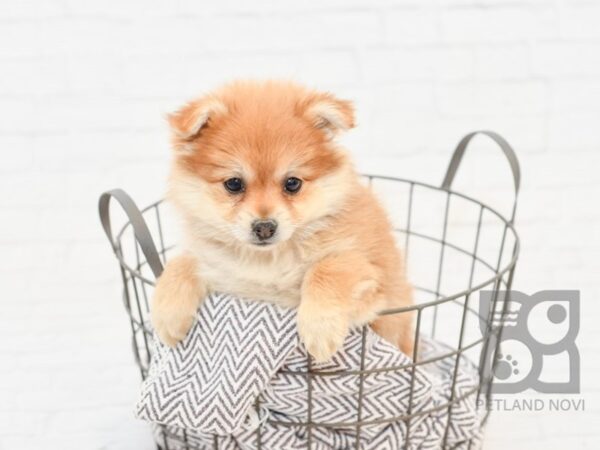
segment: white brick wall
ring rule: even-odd
[[[190,0],[171,2],[140,0],[17,0],[0,2],[0,264],[4,292],[0,320],[0,449],[152,449],[146,425],[133,420],[131,410],[139,379],[130,353],[128,325],[119,299],[118,272],[97,221],[96,200],[101,191],[117,186],[127,189],[141,204],[161,196],[169,153],[163,115],[184,100],[225,80],[237,77],[289,77],[355,99],[360,126],[345,139],[362,169],[439,183],[452,147],[461,135],[472,129],[491,128],[503,133],[516,148],[522,163],[523,181],[518,224],[524,247],[515,287],[531,292],[552,288],[581,288],[583,317],[580,340],[586,413],[494,413],[488,436],[488,449],[597,448],[600,443],[597,424],[600,411],[600,349],[598,261],[600,257],[600,155],[600,4],[591,0],[331,0],[309,1],[272,0],[199,2]],[[489,152],[477,157],[475,147],[460,172],[457,187],[486,196],[510,195],[507,167]],[[474,146],[493,148],[482,141]]]

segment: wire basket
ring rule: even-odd
[[[380,314],[415,314],[415,343],[412,364],[399,368],[380,368],[376,370],[410,370],[413,376],[417,367],[433,363],[433,359],[423,360],[419,358],[420,336],[429,336],[445,344],[447,352],[436,356],[435,361],[446,359],[454,373],[449,401],[437,408],[447,408],[448,415],[442,448],[447,449],[446,438],[451,421],[453,407],[467,396],[475,396],[478,405],[486,409],[481,418],[481,428],[489,417],[494,373],[500,356],[499,345],[510,298],[510,291],[519,250],[519,240],[513,225],[520,182],[519,164],[514,152],[506,140],[494,132],[481,131],[468,134],[459,143],[454,152],[442,183],[439,187],[411,180],[365,174],[366,183],[379,193],[387,205],[399,242],[406,255],[409,278],[414,285],[416,299],[414,306],[385,311]],[[162,200],[140,210],[123,190],[112,190],[101,195],[99,205],[101,222],[118,260],[123,286],[123,300],[131,325],[133,352],[143,380],[147,375],[152,355],[152,332],[149,319],[149,308],[152,289],[173,247],[165,224]],[[515,196],[509,218],[478,200],[452,190],[451,186],[464,154],[472,138],[478,134],[485,135],[497,143],[509,162],[513,177]],[[464,356],[477,367],[480,382],[468,392],[455,392],[457,369]],[[177,447],[193,450],[199,448],[184,432],[174,432],[168,427],[162,427],[163,441],[157,447],[167,450],[173,447],[169,442],[178,442]],[[311,429],[322,425],[310,419],[313,406],[310,391],[312,379],[327,375],[310,368],[307,375],[308,387],[308,420],[303,424],[308,435],[307,448],[311,448]],[[109,204],[114,197],[125,211],[124,223],[115,235],[112,230]],[[361,392],[358,392],[358,420],[343,425],[354,427],[359,437],[362,427],[369,424],[360,417]],[[409,424],[416,416],[432,413],[428,410],[413,413],[410,400],[408,412],[397,419]],[[409,448],[410,429],[407,425],[404,448]],[[373,371],[361,370],[358,374],[361,381]],[[219,448],[219,438],[215,435],[214,448]],[[483,291],[488,303],[481,302]],[[465,442],[468,449],[473,442]]]

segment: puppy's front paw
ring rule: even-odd
[[[186,301],[177,300],[178,305],[173,305],[173,296],[165,293],[156,293],[154,297],[151,314],[152,324],[155,331],[161,341],[165,344],[171,347],[175,347],[177,343],[184,339],[193,324],[195,319],[196,307],[190,300]]]
[[[206,293],[206,289],[195,273],[195,266],[193,261],[182,257],[170,261],[157,283],[153,298],[151,310],[151,319],[155,332],[163,343],[172,347],[184,339],[194,322],[198,306]]]
[[[318,307],[301,303],[298,312],[298,329],[300,337],[308,352],[318,363],[327,361],[340,349],[349,330],[348,319],[338,311],[331,311],[321,310],[320,312]]]

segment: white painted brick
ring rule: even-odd
[[[25,240],[27,241],[36,235],[39,217],[39,213],[31,209],[22,208],[18,209],[3,208],[2,215],[2,219],[0,222],[0,243],[12,243]]]
[[[3,15],[0,11],[0,17],[3,17],[5,20],[0,27],[0,42],[5,43],[10,43],[10,45],[4,45],[0,46],[0,57],[5,58],[29,58],[39,56],[41,49],[38,44],[37,33],[38,22],[33,20],[7,20],[7,11]],[[3,6],[11,4],[16,4],[21,2],[2,2]]]
[[[585,39],[587,38],[596,39],[600,37],[600,29],[598,26],[598,17],[600,17],[600,7],[596,1],[582,4],[566,4],[560,5],[560,13],[559,17],[560,31],[561,36],[566,38]]]
[[[549,117],[549,129],[548,146],[549,150],[560,152],[572,152],[575,150],[592,151],[596,151],[600,143],[600,135],[597,128],[598,120],[598,116],[595,112],[567,113],[554,114]]]
[[[387,11],[384,14],[385,37],[386,42],[393,44],[419,44],[436,42],[440,40],[437,18],[437,11],[434,5],[427,3],[418,8],[403,9]]]
[[[122,67],[122,92],[127,95],[138,97],[158,97],[183,95],[186,91],[182,92],[186,77],[193,77],[196,81],[198,91],[204,86],[207,75],[205,69],[212,60],[204,60],[203,69],[195,71],[191,66],[194,61],[203,61],[203,56],[190,57],[190,63],[186,63],[186,71],[182,70],[181,58],[159,54],[154,56],[134,56],[127,58]]]
[[[431,133],[428,150],[442,152],[446,156],[457,143],[460,137],[470,131],[490,129],[495,130],[505,136],[520,153],[532,153],[544,151],[547,145],[547,125],[543,115],[521,114],[517,115],[494,112],[488,116],[481,113],[454,115],[450,116],[444,115],[435,118],[430,124]]]
[[[90,141],[95,142],[91,139],[86,139],[86,146],[80,145],[76,146],[72,143],[77,135],[69,133],[65,130],[54,134],[48,134],[28,136],[26,139],[28,147],[33,151],[33,164],[32,171],[43,171],[47,173],[65,172],[72,169],[75,165],[71,154],[80,154],[82,149],[88,148]],[[77,151],[70,152],[72,147],[76,147]],[[78,143],[85,138],[79,137]]]
[[[523,185],[525,189],[544,188],[552,188],[559,191],[567,188],[584,190],[588,188],[592,189],[600,183],[597,168],[600,164],[600,155],[595,152],[585,153],[586,163],[582,164],[581,159],[572,157],[574,153],[583,154],[576,151],[569,152],[547,152],[530,155],[527,159],[527,165],[524,169],[531,173],[535,172],[537,176],[524,178]],[[554,210],[548,206],[540,209],[530,208],[529,214],[538,215],[544,218],[546,213],[560,214],[560,210]],[[519,142],[514,142],[514,146],[519,146]],[[554,196],[554,191],[548,198]],[[564,207],[569,206],[565,203]]]
[[[545,83],[534,81],[506,83],[492,82],[445,84],[436,86],[436,94],[440,112],[446,115],[485,115],[541,114],[545,111],[547,99],[547,87]]]
[[[102,93],[113,94],[116,92],[122,92],[132,95],[131,90],[123,86],[123,72],[124,68],[123,59],[120,55],[112,55],[100,59],[96,56],[92,55],[80,55],[76,56],[70,56],[65,58],[64,67],[69,86],[69,94],[82,94],[86,95]],[[139,73],[138,81],[143,78],[143,73]]]
[[[524,44],[511,44],[501,45],[477,45],[474,54],[474,74],[476,79],[493,80],[502,80],[525,79],[531,76],[531,52],[530,47]]]
[[[183,76],[180,92],[187,92],[187,95],[177,95],[181,100],[174,106],[178,106],[182,102],[226,81],[241,78],[261,79],[268,78],[281,78],[294,80],[323,87],[352,85],[360,81],[360,69],[356,53],[349,50],[327,50],[318,52],[304,51],[292,51],[288,53],[274,52],[242,53],[226,54],[213,58],[202,56],[194,58],[187,64],[188,70]],[[329,67],[327,71],[321,70],[325,66]],[[211,67],[211,71],[206,71],[206,67]]]
[[[503,42],[530,41],[540,39],[550,39],[558,36],[558,26],[555,8],[547,3],[540,7],[531,7],[518,5],[493,8],[478,7],[468,8],[453,8],[442,11],[440,21],[442,38],[451,42]]]
[[[367,133],[369,138],[369,146],[350,147],[359,154],[366,154],[370,155],[409,154],[421,151],[426,144],[423,138],[427,133],[429,125],[426,118],[435,114],[435,108],[433,84],[428,82],[409,82],[405,83],[398,83],[392,86],[382,86],[371,90],[368,95],[369,104],[363,121],[359,126],[363,133]],[[388,133],[389,129],[396,129],[401,138],[394,142],[390,142]],[[359,102],[359,107],[363,108]]]
[[[31,143],[31,139],[22,136],[0,135],[0,173],[25,171],[33,166],[33,149]]]
[[[585,111],[591,112],[600,110],[600,82],[597,80],[561,80],[552,83],[551,89],[552,95],[552,112],[560,115],[566,112]]]
[[[115,0],[108,0],[101,2],[97,2],[93,0],[60,0],[67,15],[85,18],[93,17],[125,19],[130,20],[142,17],[159,15],[166,16],[175,14],[179,12],[178,5],[172,2],[163,2],[159,0],[129,0],[125,1]],[[200,11],[203,9],[201,5],[197,5],[195,10]]]
[[[122,52],[127,46],[131,39],[131,20],[112,18],[101,15],[97,16],[72,17],[68,16],[59,18],[40,21],[38,25],[38,39],[42,54],[49,56],[73,55],[80,56],[89,55],[92,49],[94,55],[111,55]]]
[[[59,17],[66,13],[63,0],[50,0],[42,2],[34,0],[19,0],[21,1],[9,2],[0,2],[0,16],[6,20],[17,20],[21,22],[35,18],[42,18]]]
[[[274,46],[281,50],[281,43],[285,42],[286,49],[297,47],[303,48],[310,47],[332,47],[354,45],[366,45],[381,42],[383,36],[380,18],[378,14],[362,10],[357,12],[342,12],[298,14],[292,16],[285,14],[272,17],[268,15],[260,25],[262,29],[260,39],[265,41],[262,45],[270,48]],[[249,45],[252,45],[252,36],[248,36]]]
[[[355,53],[346,51],[327,51],[314,54],[310,52],[304,52],[300,58],[298,70],[292,77],[302,82],[311,84],[316,83],[330,87],[334,85],[345,86],[354,84],[359,82],[360,65]],[[328,71],[323,71],[323,67],[330,67]],[[308,80],[314,80],[312,83]]]
[[[372,83],[400,81],[435,80],[461,80],[471,78],[473,73],[473,55],[471,49],[458,47],[443,47],[437,48],[423,47],[374,48],[363,55],[362,64],[366,79]]]
[[[43,433],[47,429],[46,425],[48,421],[48,412],[30,411],[0,411],[0,434],[4,436],[8,435],[25,436],[34,433]]]
[[[294,51],[286,52],[226,52],[214,55],[200,54],[186,59],[186,71],[180,74],[176,72],[175,76],[181,79],[178,87],[173,86],[172,89],[178,89],[178,94],[174,96],[177,100],[170,109],[177,107],[191,97],[195,97],[225,82],[240,78],[254,78],[259,79],[267,77],[280,78],[292,78],[296,77],[302,63],[302,53]],[[164,75],[169,76],[169,70]],[[352,71],[356,74],[356,68]],[[178,65],[177,61],[172,64]],[[205,69],[210,66],[210,70]]]
[[[30,99],[26,101],[12,97],[2,98],[1,103],[2,107],[0,110],[0,134],[7,136],[21,136],[24,134],[33,134],[34,129],[37,133],[50,130],[41,128],[38,123],[34,128],[32,122],[32,118],[40,117],[40,111],[36,100]]]
[[[135,22],[126,33],[132,37],[133,47],[130,52],[146,52],[153,47],[156,53],[191,53],[228,51],[233,48],[239,50],[285,50],[371,44],[382,40],[383,34],[379,16],[375,13],[363,11],[359,12],[329,13],[298,13],[293,15],[283,14],[254,16],[250,14],[235,15],[195,16],[180,16],[167,23],[160,17]],[[168,33],[163,29],[168,26]]]
[[[541,43],[534,45],[532,61],[534,74],[551,78],[557,78],[571,76],[595,76],[600,74],[600,42],[591,41],[589,42],[566,42],[559,41],[553,42]]]
[[[193,0],[181,0],[178,7],[179,11],[184,14],[196,14],[202,11],[217,12],[217,13],[232,12],[249,14],[258,12],[263,13],[283,12],[291,15],[300,12],[330,12],[335,11],[380,9],[386,7],[411,6],[416,6],[422,4],[424,0],[324,0],[316,2],[300,2],[293,0],[256,0],[250,4],[246,2],[238,0],[225,0],[217,4],[208,4],[200,6]]]
[[[42,172],[37,172],[33,171],[25,174],[19,173],[5,174],[0,180],[0,192],[6,192],[11,194],[0,196],[0,207],[19,207],[34,208],[43,206],[56,205],[65,201],[67,195],[66,186],[63,182],[64,176],[54,174],[48,175]]]
[[[66,131],[88,131],[92,132],[102,130],[124,131],[134,129],[152,129],[164,123],[164,111],[158,106],[158,102],[150,100],[131,99],[125,103],[119,96],[95,96],[86,97],[59,97],[50,101],[44,102],[40,99],[44,113],[37,122],[42,129]]]
[[[374,153],[380,155],[386,155],[393,154],[397,155],[410,153],[421,152],[427,144],[423,137],[427,135],[430,129],[427,120],[429,114],[422,112],[417,111],[410,113],[381,115],[378,119],[370,124],[372,136],[372,147],[366,150],[370,153]],[[391,142],[387,136],[388,131],[393,128],[400,135],[396,142]]]

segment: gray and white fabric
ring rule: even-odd
[[[166,441],[171,449],[185,448],[183,438],[199,449],[213,449],[216,442],[221,450],[251,450],[259,448],[277,450],[307,449],[307,430],[301,424],[308,419],[308,377],[302,374],[307,371],[308,356],[297,335],[295,311],[267,303],[244,300],[221,294],[212,294],[204,302],[198,313],[196,323],[184,341],[172,350],[155,339],[152,363],[136,408],[137,417],[152,422],[157,443],[161,446]],[[360,382],[362,333],[358,330],[350,332],[343,346],[328,363],[314,364],[312,369],[330,374],[312,377],[311,394],[313,404],[311,422],[318,424],[311,431],[311,448],[315,450],[356,448],[356,439],[360,440],[359,447],[366,450],[404,449],[407,439],[409,449],[440,449],[445,438],[448,448],[458,448],[472,438],[471,449],[477,449],[481,438],[483,412],[476,407],[474,390],[479,382],[476,369],[465,357],[461,358],[455,382],[455,398],[466,397],[449,409],[441,406],[450,400],[456,358],[445,358],[411,369],[411,359],[369,329],[365,335],[365,369],[399,368],[392,371],[380,371],[364,375],[362,382],[363,401],[359,409],[358,398]],[[448,352],[448,348],[423,337],[419,342],[420,361]],[[415,416],[408,423],[400,418],[410,412]],[[364,424],[358,429],[354,424],[359,418]],[[450,425],[446,436],[446,424],[449,419]]]

